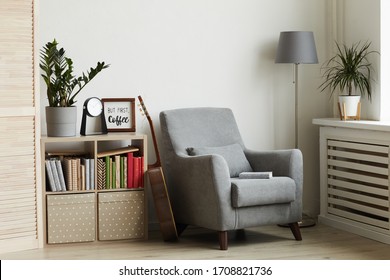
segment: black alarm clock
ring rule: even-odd
[[[95,97],[91,97],[91,98],[86,99],[83,106],[83,112],[81,126],[80,130],[80,134],[86,136],[84,135],[103,134],[107,134],[107,128],[103,107],[103,103],[99,98]],[[87,133],[86,130],[87,124],[87,120],[95,119],[96,122],[100,117],[100,121],[101,127],[100,131],[95,131],[91,133]]]

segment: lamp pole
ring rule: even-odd
[[[299,98],[298,89],[298,63],[295,63],[294,66],[294,75],[295,93],[295,148],[299,149],[298,148],[298,109]]]
[[[275,63],[290,63],[294,64],[294,68],[295,100],[295,141],[294,145],[297,150],[298,148],[299,130],[298,123],[299,125],[298,116],[299,95],[298,80],[298,64],[313,64],[318,63],[318,61],[316,49],[313,32],[301,31],[287,31],[280,33],[279,41],[275,61]],[[300,227],[306,227],[315,225],[315,221],[307,217],[303,217],[302,221],[299,224]]]

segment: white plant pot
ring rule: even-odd
[[[75,136],[76,134],[77,107],[46,107],[46,116],[47,132],[47,136],[54,137],[68,137]]]
[[[349,96],[350,95],[346,95],[344,96],[339,96],[339,103],[341,107],[342,115],[342,116],[351,117],[355,117],[359,115],[358,111],[360,99],[361,99],[361,96],[357,95],[353,95]],[[344,111],[345,108],[345,113]]]

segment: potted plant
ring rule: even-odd
[[[371,91],[372,71],[372,66],[367,57],[372,53],[378,53],[378,52],[368,50],[371,44],[370,42],[362,43],[356,43],[349,47],[345,45],[339,45],[336,41],[337,51],[336,56],[334,56],[325,63],[323,67],[324,71],[323,76],[325,80],[320,86],[321,92],[328,88],[330,89],[331,96],[338,88],[340,90],[339,95],[339,107],[341,119],[355,118],[359,119],[360,113],[360,97],[366,95],[371,102],[372,89]],[[343,95],[344,90],[347,90],[347,94]],[[359,94],[355,91],[357,90],[361,93]]]
[[[46,108],[47,136],[72,136],[76,135],[77,108],[73,105],[76,103],[76,98],[80,92],[98,73],[109,66],[103,62],[98,62],[95,68],[90,67],[90,70],[78,77],[73,75],[73,60],[65,56],[65,50],[62,48],[58,49],[58,44],[55,38],[52,42],[48,42],[40,51],[40,67],[43,72],[42,76],[47,88],[47,96],[49,104]]]

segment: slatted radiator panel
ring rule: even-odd
[[[35,138],[36,132],[36,115],[34,89],[34,16],[34,0],[0,0],[0,131],[0,252],[6,252],[39,247],[38,227],[37,194],[37,173],[36,152],[37,142]]]
[[[328,213],[365,224],[372,227],[390,230],[389,217],[389,146],[385,145],[348,141],[344,141],[327,139],[328,171]]]

